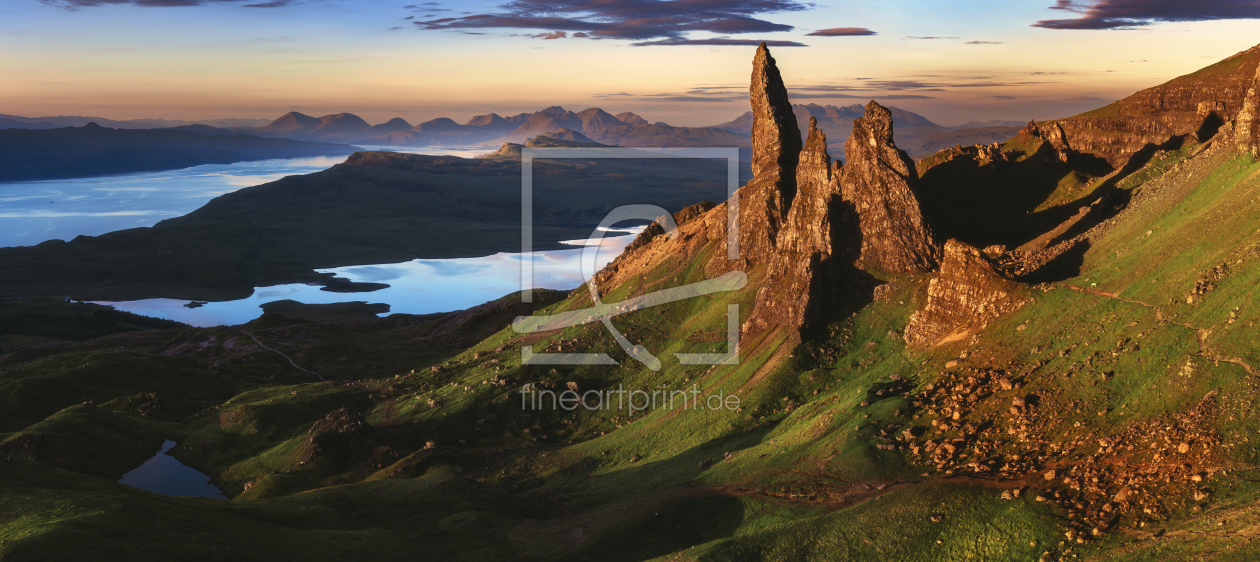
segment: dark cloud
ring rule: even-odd
[[[992,99],[1004,100],[1008,100],[1017,99],[1015,96],[1003,95],[995,95],[990,97],[994,98]]]
[[[244,3],[250,0],[40,0],[43,4],[71,10],[109,5],[133,5],[147,7],[181,7],[218,4],[236,4],[243,7],[258,8],[276,8],[290,5],[295,0],[282,0],[267,2]]]
[[[838,36],[867,36],[876,35],[876,32],[866,28],[858,27],[837,27],[833,28],[822,29],[806,34],[810,36],[833,37]]]
[[[567,32],[563,31],[556,31],[552,32],[546,32],[534,35],[531,36],[531,37],[549,40],[559,39],[567,37]]]
[[[554,30],[585,33],[592,38],[633,40],[652,45],[729,45],[729,39],[687,40],[686,35],[691,32],[701,31],[724,34],[741,33],[764,33],[790,31],[792,26],[759,19],[760,14],[804,10],[811,6],[794,0],[512,0],[500,6],[502,12],[478,13],[456,18],[444,18],[414,22],[423,30],[473,29],[509,29]]]
[[[697,40],[685,39],[671,39],[652,41],[638,42],[630,44],[633,46],[670,46],[693,45],[715,45],[738,46],[756,46],[764,42],[769,46],[774,47],[803,47],[807,45],[795,41],[767,40],[766,41],[737,39],[717,38],[719,39],[701,39]]]
[[[1056,0],[1056,4],[1049,8],[1080,14],[1078,18],[1038,20],[1033,26],[1050,29],[1088,30],[1107,29],[1129,29],[1161,22],[1179,22],[1233,19],[1260,19],[1260,0],[1099,0],[1089,3],[1072,0]]]

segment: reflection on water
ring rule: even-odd
[[[208,476],[182,463],[168,453],[176,444],[173,440],[166,440],[156,455],[120,478],[118,483],[169,496],[190,496],[223,499],[228,499],[210,480]]]
[[[188,301],[168,299],[152,299],[123,302],[101,302],[129,312],[179,321],[196,326],[239,325],[261,316],[260,305],[277,300],[289,299],[308,304],[319,304],[358,301],[390,304],[392,313],[423,314],[465,309],[503,296],[521,289],[521,260],[531,259],[533,268],[533,288],[572,290],[586,281],[578,266],[584,249],[567,249],[526,254],[505,253],[473,258],[415,260],[403,263],[346,267],[322,270],[356,282],[386,283],[390,287],[373,292],[348,294],[323,291],[317,286],[295,284],[258,288],[249,298],[233,301],[208,303],[196,308],[187,308]],[[599,245],[596,271],[614,259],[635,236],[631,234],[604,238]],[[571,242],[574,246],[586,244],[584,240]]]
[[[69,240],[79,235],[94,236],[118,230],[151,226],[164,219],[181,216],[199,208],[215,197],[246,187],[262,184],[291,175],[309,174],[326,169],[345,160],[346,155],[201,165],[184,169],[76,179],[0,183],[0,247],[33,245],[51,239]],[[451,155],[469,157],[491,152],[486,148],[452,147],[361,147],[419,154]]]

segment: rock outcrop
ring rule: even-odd
[[[798,142],[799,137],[788,96],[769,52],[764,45],[757,50],[752,79],[754,180],[740,190],[740,255],[753,265],[766,265],[766,280],[759,292],[754,310],[744,327],[745,333],[757,333],[774,325],[807,332],[840,303],[857,292],[852,285],[859,282],[854,264],[890,274],[933,269],[937,250],[915,194],[917,174],[910,158],[895,146],[892,137],[892,116],[889,110],[872,101],[855,123],[846,148],[851,157],[846,166],[832,160],[827,151],[827,138],[811,117],[803,147]]]
[[[777,323],[801,330],[809,330],[838,299],[838,293],[844,290],[839,272],[848,254],[850,264],[856,253],[845,253],[844,248],[853,246],[853,236],[847,234],[844,225],[856,226],[848,205],[841,198],[841,189],[838,182],[840,167],[827,154],[827,138],[817,127],[816,119],[811,118],[804,148],[800,154],[795,172],[797,192],[778,235],[776,251],[769,263],[771,271],[780,278],[764,285],[757,295],[757,302],[746,329],[751,332],[759,331]]]
[[[938,251],[915,194],[918,176],[911,160],[893,144],[891,111],[871,101],[862,116],[856,120],[847,148],[852,156],[846,165],[832,159],[827,150],[828,140],[815,119],[809,119],[805,142],[801,141],[787,91],[765,44],[756,49],[751,84],[753,164],[754,177],[729,202],[675,215],[681,233],[675,240],[661,235],[661,229],[651,226],[618,258],[599,274],[598,285],[611,286],[638,272],[657,267],[662,260],[685,261],[684,256],[699,256],[710,241],[724,246],[726,216],[732,204],[738,204],[739,261],[730,261],[726,251],[713,252],[704,269],[710,277],[743,268],[760,284],[751,314],[741,328],[746,337],[783,329],[796,338],[869,302],[877,282],[863,267],[889,274],[933,269]]]
[[[774,60],[764,42],[758,48],[754,59],[750,90],[753,118],[752,143],[753,147],[752,164],[753,180],[740,190],[740,254],[751,260],[766,260],[774,253],[775,237],[783,223],[796,190],[795,174],[801,147],[800,134],[786,90]]]
[[[861,235],[860,267],[889,273],[901,273],[932,270],[936,263],[937,250],[931,230],[924,219],[916,193],[918,177],[914,164],[905,152],[898,149],[892,139],[892,115],[887,109],[872,101],[867,106],[865,115],[854,122],[853,132],[846,144],[846,153],[849,157],[840,180],[844,199],[852,204],[859,218]]]
[[[1258,66],[1255,78],[1249,88],[1240,111],[1234,123],[1235,139],[1239,149],[1255,158],[1260,158],[1260,66]]]
[[[995,267],[982,252],[966,244],[951,239],[944,246],[939,276],[929,282],[926,306],[913,314],[905,331],[905,341],[914,346],[930,346],[961,339],[984,328],[994,318],[1017,309],[1023,302],[1016,294],[1018,284],[1001,276]]]
[[[819,252],[830,254],[833,248],[832,231],[832,210],[839,201],[841,190],[838,180],[841,168],[838,162],[834,164],[827,150],[827,139],[824,133],[818,129],[816,118],[810,117],[808,127],[807,139],[799,157],[794,175],[796,180],[796,195],[784,221],[784,227],[778,236],[778,248],[781,253],[807,253]]]

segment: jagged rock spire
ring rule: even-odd
[[[763,42],[758,48],[753,63],[750,91],[750,99],[753,117],[752,140],[752,163],[753,181],[741,191],[740,210],[741,254],[753,261],[765,261],[775,244],[775,237],[783,224],[796,191],[795,173],[801,146],[800,134],[786,89],[774,60]]]
[[[811,115],[805,145],[801,151],[795,173],[797,193],[778,238],[779,252],[822,252],[830,255],[832,249],[830,209],[841,192],[838,181],[839,169],[835,167],[827,150],[827,140],[825,134],[817,128],[817,119]]]
[[[1256,75],[1244,99],[1243,105],[1235,121],[1235,136],[1239,149],[1255,158],[1260,158],[1260,66],[1258,66]]]
[[[753,107],[753,180],[739,191],[741,255],[751,264],[765,264],[767,274],[751,316],[744,326],[745,333],[757,333],[776,325],[800,332],[826,321],[829,314],[847,305],[870,279],[853,265],[889,273],[931,270],[935,265],[937,247],[923,217],[915,191],[918,177],[911,159],[893,143],[891,112],[872,101],[864,116],[856,120],[846,147],[850,162],[843,166],[833,162],[827,151],[827,139],[811,116],[807,137],[803,146],[790,101],[773,59],[764,44],[756,50],[750,99]]]
[[[856,220],[840,210],[843,205],[838,179],[839,170],[827,152],[827,138],[817,127],[817,120],[811,116],[806,144],[800,153],[795,174],[796,194],[777,239],[776,252],[769,264],[769,269],[780,274],[783,279],[767,284],[760,292],[748,325],[752,332],[776,323],[800,330],[809,330],[816,321],[826,316],[827,309],[839,301],[839,293],[845,290],[837,270],[845,258],[835,255],[833,238],[844,238],[846,234],[840,225],[855,224]]]
[[[801,147],[800,135],[795,115],[779,71],[764,41],[758,48],[754,58],[750,89],[750,98],[753,116],[752,141],[753,154],[752,161],[752,172],[755,177],[778,174],[788,182],[792,181]]]
[[[846,144],[846,154],[849,158],[840,181],[845,199],[853,204],[860,221],[861,239],[859,266],[888,273],[900,273],[931,270],[935,267],[938,250],[934,242],[932,232],[924,219],[916,193],[918,181],[917,173],[912,160],[894,145],[892,112],[872,100],[866,107],[864,116],[854,121],[852,133]]]

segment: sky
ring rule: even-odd
[[[696,126],[727,122],[748,110],[747,89],[755,44],[767,40],[795,103],[846,105],[873,100],[919,113],[947,127],[971,121],[1049,119],[1086,111],[1220,60],[1260,42],[1260,0],[907,0],[804,2],[789,0],[532,0],[400,2],[329,0],[1,0],[0,19],[0,115],[86,115],[120,119],[274,118],[292,110],[317,116],[350,111],[375,124],[399,116],[414,124],[443,115],[461,121],[490,111],[508,115],[558,104],[574,111],[597,106],[614,113],[631,110],[651,121]]]

